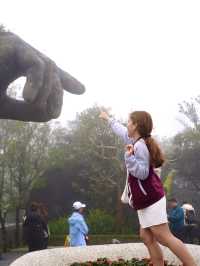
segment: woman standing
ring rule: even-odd
[[[71,246],[75,247],[76,246],[85,246],[87,245],[88,235],[88,227],[85,221],[83,214],[86,205],[78,201],[77,201],[73,203],[73,212],[71,216],[69,217],[68,221],[69,225],[69,229],[70,245]]]
[[[164,266],[164,259],[159,243],[167,247],[182,261],[184,266],[196,266],[195,262],[184,244],[180,240],[173,236],[169,229],[168,224],[166,208],[166,200],[164,190],[160,179],[155,173],[154,168],[161,167],[164,162],[164,157],[160,148],[151,135],[153,124],[150,114],[144,111],[135,111],[129,115],[127,128],[109,117],[106,112],[101,112],[100,118],[107,120],[115,134],[122,138],[122,139],[126,145],[125,162],[128,172],[129,203],[137,212],[140,225],[140,234],[141,238],[148,249],[152,262],[155,266]]]
[[[43,249],[43,243],[44,238],[43,233],[43,222],[40,213],[39,206],[37,203],[33,202],[30,207],[30,209],[27,214],[24,218],[24,222],[23,225],[25,241],[27,242],[29,248],[29,252]]]

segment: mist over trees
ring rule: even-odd
[[[87,203],[88,210],[99,209],[113,216],[115,221],[114,226],[117,231],[123,230],[124,225],[133,228],[138,228],[136,213],[127,206],[122,204],[120,200],[125,184],[126,171],[123,163],[124,146],[120,139],[114,135],[106,122],[99,119],[100,106],[93,106],[78,114],[75,119],[64,126],[58,123],[28,123],[5,120],[0,120],[0,221],[3,238],[6,244],[6,228],[7,214],[11,212],[15,214],[16,232],[16,244],[19,245],[19,238],[20,210],[27,208],[32,200],[44,203],[49,208],[49,218],[54,219],[70,213],[73,201],[79,200]],[[200,96],[190,101],[180,104],[181,122],[184,126],[183,130],[172,138],[166,138],[158,140],[166,153],[166,163],[162,171],[162,179],[169,197],[174,196],[181,201],[189,200],[197,209],[200,203],[200,185],[199,181],[200,165]]]

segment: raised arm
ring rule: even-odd
[[[114,119],[110,118],[108,114],[107,113],[102,111],[103,112],[101,112],[99,117],[107,121],[111,127],[114,133],[118,136],[123,140],[125,144],[130,143],[130,138],[128,136],[128,132],[126,127],[120,123],[118,122]]]

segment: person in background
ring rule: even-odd
[[[184,213],[183,209],[179,206],[178,201],[174,198],[173,198],[169,200],[169,209],[168,218],[171,231],[176,237],[183,241],[184,237],[184,222],[185,218],[184,217]]]
[[[188,202],[184,202],[182,206],[182,208],[184,212],[184,234],[185,242],[188,243],[192,244],[194,239],[199,235],[198,224],[198,223],[195,211],[193,206]]]
[[[78,201],[77,201],[73,203],[73,208],[74,210],[72,214],[69,218],[68,220],[69,226],[69,230],[70,246],[74,246],[72,247],[79,246],[85,246],[87,245],[88,235],[88,227],[83,216],[83,212],[86,206],[86,205]]]
[[[184,211],[185,221],[185,225],[196,224],[197,220],[196,222],[196,214],[193,206],[189,203],[188,202],[184,202],[182,206],[182,207]]]
[[[42,220],[43,234],[44,237],[43,242],[43,248],[46,249],[48,248],[48,242],[50,234],[49,228],[48,225],[48,212],[47,207],[43,204],[41,202],[40,207],[40,215]]]
[[[24,230],[24,237],[27,244],[28,244],[29,252],[40,250],[44,249],[44,243],[43,226],[43,222],[40,213],[39,204],[35,202],[33,202],[30,207],[30,209],[27,213],[27,214],[24,218],[23,228]]]

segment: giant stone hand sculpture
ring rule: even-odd
[[[25,121],[45,122],[53,118],[57,118],[60,114],[63,100],[63,89],[74,94],[80,94],[84,93],[85,89],[83,85],[69,74],[58,67],[56,65],[53,61],[38,51],[28,44],[15,34],[0,29],[0,119],[11,119]],[[23,96],[24,100],[17,100],[8,96],[6,93],[9,84],[21,76],[26,76],[26,82],[23,91]]]

